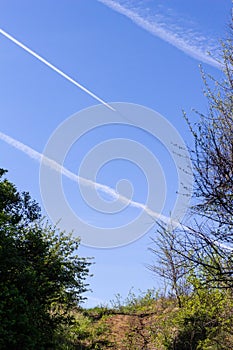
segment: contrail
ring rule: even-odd
[[[151,218],[162,221],[167,224],[173,225],[201,237],[201,234],[192,229],[188,227],[183,225],[170,217],[165,216],[152,210],[147,206],[141,203],[131,200],[124,196],[119,194],[115,190],[110,187],[79,176],[72,172],[55,161],[45,156],[32,148],[17,140],[1,132],[0,133],[0,139],[4,141],[18,150],[22,152],[30,157],[40,163],[42,162],[46,165],[51,168],[55,171],[62,174],[71,180],[77,182],[82,185],[87,186],[95,190],[97,189],[108,195],[109,195],[113,198],[120,200],[123,204],[127,204],[133,207],[138,208],[142,210],[148,214]],[[212,242],[216,245],[222,248],[233,251],[233,248],[230,247],[218,242]]]
[[[169,43],[190,56],[196,59],[213,66],[221,70],[222,65],[218,61],[213,58],[209,56],[207,52],[212,49],[203,40],[203,36],[193,33],[187,35],[187,34],[184,28],[183,33],[179,33],[175,30],[179,28],[167,29],[166,19],[162,17],[164,23],[161,23],[155,16],[150,18],[137,8],[134,8],[132,4],[130,8],[129,6],[123,5],[116,1],[112,0],[96,0],[105,5],[115,11],[127,17],[139,26],[141,27],[155,36]],[[206,42],[209,39],[204,38]],[[195,37],[195,43],[194,40],[194,35]]]
[[[1,132],[0,133],[0,139],[4,141],[18,150],[22,152],[30,157],[40,163],[43,162],[43,163],[57,172],[62,174],[71,180],[77,182],[82,185],[87,186],[93,189],[97,189],[108,195],[109,195],[113,198],[117,199],[123,203],[141,209],[147,213],[151,217],[156,219],[160,219],[165,222],[171,222],[171,218],[169,218],[152,210],[144,204],[131,200],[124,196],[119,194],[115,190],[110,187],[79,176],[72,172],[55,161],[47,157],[21,142]],[[173,223],[177,225],[181,225],[175,221]]]
[[[33,56],[41,62],[47,66],[60,75],[73,84],[85,92],[93,98],[113,111],[115,111],[115,109],[113,108],[106,102],[82,85],[66,74],[58,68],[52,64],[50,63],[45,59],[34,51],[29,48],[21,42],[19,41],[8,33],[4,31],[4,30],[0,28],[0,34],[1,34],[7,38]]]

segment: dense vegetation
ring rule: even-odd
[[[198,282],[196,279],[192,282],[194,289],[192,293],[182,297],[182,307],[178,307],[177,299],[171,295],[170,296],[150,290],[137,296],[131,292],[126,300],[122,300],[118,295],[110,307],[102,306],[86,310],[74,310],[75,321],[71,327],[67,327],[63,332],[63,349],[92,350],[90,349],[139,350],[188,350],[197,349],[208,350],[233,349],[233,334],[232,330],[233,320],[233,304],[232,297],[227,290],[216,290],[198,289]]]
[[[84,259],[78,257],[76,252],[79,242],[71,237],[42,222],[39,207],[30,197],[28,193],[19,193],[14,185],[4,178],[5,171],[0,168],[0,349],[28,350],[35,349],[54,349],[57,334],[63,324],[67,324],[71,322],[70,311],[75,303],[79,303],[82,299],[82,293],[86,291],[85,278],[88,273],[89,262]]]

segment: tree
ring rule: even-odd
[[[189,209],[189,221],[176,227],[172,233],[167,233],[164,244],[169,244],[168,237],[172,238],[172,246],[170,246],[170,256],[184,262],[190,261],[198,274],[200,267],[203,271],[202,276],[203,284],[212,285],[216,288],[233,288],[233,282],[233,160],[233,48],[232,44],[233,32],[232,26],[229,39],[222,43],[222,59],[223,77],[221,81],[217,81],[213,77],[202,72],[205,88],[205,93],[208,103],[208,115],[198,113],[199,121],[193,125],[188,117],[184,114],[194,140],[194,148],[190,150],[193,166],[194,184],[193,205]],[[164,259],[169,263],[168,256]],[[164,231],[168,230],[164,225]]]
[[[232,45],[233,33],[232,25],[229,39],[222,43],[222,55],[223,79],[220,81],[215,80],[212,76],[205,74],[202,69],[202,75],[205,86],[205,93],[208,103],[208,115],[198,113],[200,119],[198,123],[193,126],[185,114],[185,118],[190,128],[194,141],[195,146],[191,151],[195,184],[194,197],[194,205],[189,209],[194,219],[190,221],[189,228],[185,228],[183,232],[183,237],[176,248],[180,255],[189,259],[197,265],[205,268],[206,272],[205,282],[214,284],[226,288],[233,288],[233,282],[233,168],[233,47]]]
[[[232,348],[232,323],[233,261],[233,49],[232,44],[233,30],[231,25],[230,38],[222,43],[222,56],[223,78],[219,81],[201,71],[205,86],[205,92],[208,102],[208,111],[207,115],[196,112],[200,120],[193,125],[188,117],[184,114],[194,140],[194,148],[190,150],[193,166],[193,172],[195,185],[193,197],[193,204],[189,209],[186,221],[177,225],[164,225],[160,221],[156,239],[152,239],[155,246],[152,250],[157,259],[152,270],[167,280],[174,291],[180,307],[173,319],[173,328],[176,334],[169,338],[168,343],[165,333],[166,349],[227,349]],[[179,287],[188,284],[190,288],[187,293]]]
[[[80,241],[49,225],[41,220],[39,207],[30,197],[29,193],[19,193],[14,185],[4,178],[5,171],[1,169],[0,174],[0,294],[0,349],[24,350],[39,349],[54,349],[55,334],[61,325],[71,322],[69,312],[72,308],[83,300],[82,293],[87,290],[87,286],[84,282],[88,272],[89,262],[84,258],[80,258],[76,253]]]
[[[176,252],[176,248],[177,234],[171,227],[169,229],[160,224],[160,228],[157,232],[156,240],[152,237],[153,247],[148,249],[156,256],[156,260],[153,264],[149,266],[149,269],[163,279],[163,280],[167,285],[169,289],[169,293],[172,295],[174,292],[179,307],[182,307],[182,302],[181,297],[188,293],[189,290],[187,280],[187,276],[190,269],[190,263],[181,258],[179,253]]]
[[[207,116],[199,113],[200,120],[194,128],[185,115],[195,142],[195,148],[191,152],[194,169],[195,187],[195,196],[198,203],[192,208],[196,213],[213,221],[220,227],[228,226],[226,227],[232,229],[233,223],[233,215],[232,211],[233,205],[233,48],[232,44],[233,32],[231,37],[227,42],[222,44],[223,50],[224,78],[219,82],[202,71],[202,75],[205,85],[205,94],[207,98],[209,107],[209,112]],[[223,230],[219,234],[218,239],[224,239],[227,243],[229,238],[232,243],[232,237],[228,237]],[[213,82],[215,86],[211,88],[210,83]]]

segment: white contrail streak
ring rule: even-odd
[[[85,92],[93,98],[110,109],[114,111],[116,111],[109,104],[100,98],[85,87],[66,74],[62,71],[52,64],[50,63],[45,59],[34,51],[29,48],[21,42],[16,39],[8,33],[4,31],[4,30],[0,28],[0,34],[1,34],[7,38],[33,56],[41,62],[47,66],[60,75],[73,84]]]
[[[67,169],[55,161],[47,157],[28,146],[17,140],[1,132],[0,133],[0,139],[4,141],[18,150],[22,151],[23,153],[27,155],[31,158],[39,162],[43,162],[43,163],[57,172],[62,174],[71,180],[77,182],[82,185],[87,186],[96,190],[97,189],[109,195],[113,198],[120,200],[121,202],[143,210],[150,216],[156,219],[160,219],[165,222],[171,222],[171,219],[156,212],[155,212],[143,204],[135,201],[133,201],[124,196],[119,194],[115,190],[110,187],[93,181],[79,176],[72,172]],[[174,224],[180,224],[174,221]]]
[[[194,32],[188,36],[184,29],[183,33],[178,33],[173,29],[167,29],[166,23],[161,23],[160,21],[156,21],[155,17],[150,18],[146,16],[137,9],[132,6],[131,7],[127,7],[113,0],[96,0],[103,4],[115,11],[127,17],[131,20],[136,24],[152,34],[169,43],[190,56],[196,59],[213,66],[219,69],[222,67],[220,63],[213,58],[209,56],[207,52],[211,50],[211,47],[206,46],[205,48],[201,47],[203,44],[203,38],[196,37],[196,43],[194,44],[193,40]],[[166,22],[165,18],[162,19]],[[197,41],[200,40],[200,42]]]
[[[0,139],[4,141],[18,150],[22,152],[40,163],[42,162],[46,165],[51,168],[55,171],[62,174],[71,180],[77,182],[82,185],[87,186],[95,190],[97,189],[109,195],[114,198],[119,200],[123,203],[142,210],[148,214],[151,218],[162,221],[167,224],[174,225],[178,227],[196,235],[201,236],[200,234],[192,229],[185,226],[170,217],[165,216],[152,210],[147,206],[141,203],[131,200],[124,196],[119,194],[115,190],[110,187],[93,181],[79,176],[72,172],[67,169],[55,161],[47,157],[28,146],[17,140],[1,132],[0,133]],[[217,242],[214,242],[214,244],[222,248],[227,249],[233,251],[233,248]]]

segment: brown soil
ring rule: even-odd
[[[123,350],[140,350],[158,350],[153,346],[150,331],[154,327],[155,319],[155,315],[125,315],[115,315],[111,316],[107,319],[107,323],[109,327],[111,341],[114,343],[112,349]]]

